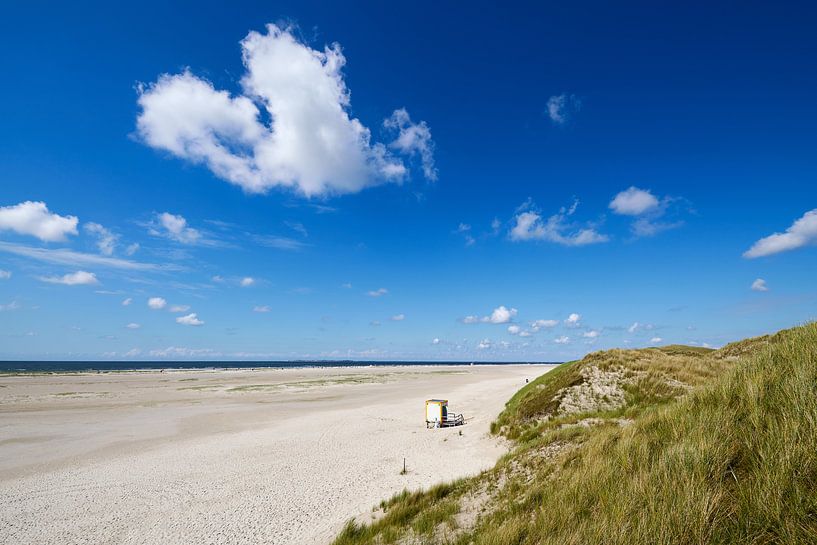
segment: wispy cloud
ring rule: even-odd
[[[367,295],[371,297],[375,297],[375,298],[383,296],[389,293],[387,288],[382,288],[382,287],[375,290],[371,290],[367,292]]]
[[[176,322],[183,325],[194,326],[202,326],[205,322],[197,317],[197,313],[190,313],[190,314],[176,318]]]
[[[301,250],[309,246],[308,244],[296,239],[274,235],[250,235],[252,240],[259,245],[282,250],[297,251]]]
[[[756,278],[751,285],[751,291],[765,292],[769,290],[769,289],[765,280],[761,278]]]
[[[646,237],[653,236],[661,232],[682,226],[684,222],[680,220],[676,221],[666,221],[662,219],[674,203],[677,213],[677,204],[684,200],[670,197],[657,198],[651,191],[632,186],[615,195],[607,207],[616,214],[635,218],[631,225],[631,232],[637,237]]]
[[[0,252],[4,252],[25,257],[47,263],[72,266],[93,266],[117,269],[146,271],[153,270],[181,270],[176,265],[159,265],[148,263],[143,263],[130,260],[72,251],[68,249],[54,249],[33,247],[7,242],[0,242]]]
[[[96,244],[101,254],[108,256],[112,256],[119,236],[98,223],[90,222],[85,224],[84,225],[84,230],[89,234],[96,238]]]
[[[577,96],[570,94],[565,93],[549,97],[546,107],[546,112],[551,121],[557,125],[563,125],[568,122],[573,115],[581,109],[581,101]]]

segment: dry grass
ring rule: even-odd
[[[336,543],[409,543],[411,536],[424,535],[422,542],[491,545],[531,544],[774,543],[817,543],[817,325],[811,324],[769,336],[734,343],[716,351],[676,346],[659,349],[602,351],[561,367],[526,386],[510,400],[493,429],[515,440],[518,446],[491,471],[440,491],[401,496],[385,506],[385,517],[372,526],[348,528]],[[560,400],[568,389],[582,385],[588,366],[629,377],[623,404],[616,409],[584,414],[560,414]],[[432,522],[438,526],[451,519],[457,496],[482,486],[492,489],[492,503],[472,528],[453,529],[451,533],[417,532]]]

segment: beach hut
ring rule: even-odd
[[[464,418],[462,414],[456,414],[448,411],[448,400],[438,399],[430,399],[425,401],[425,418],[427,427],[446,427],[464,424]]]

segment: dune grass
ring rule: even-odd
[[[493,470],[459,482],[445,495],[422,493],[397,497],[384,507],[385,516],[373,525],[349,527],[336,543],[410,543],[418,520],[437,520],[429,513],[451,512],[461,497],[487,486],[492,492],[483,513],[472,526],[452,533],[430,532],[419,542],[488,545],[535,544],[582,544],[817,543],[817,323],[733,344],[716,351],[689,347],[600,352],[562,366],[527,385],[511,399],[493,429],[515,440],[517,446]],[[623,404],[615,409],[577,414],[559,414],[559,401],[566,389],[587,381],[587,368],[614,370],[630,379]]]

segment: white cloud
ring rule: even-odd
[[[493,310],[490,315],[481,318],[475,315],[470,315],[461,319],[462,323],[467,324],[483,323],[502,324],[510,322],[512,318],[516,316],[518,312],[516,308],[508,308],[502,305]]]
[[[373,297],[380,297],[384,295],[388,294],[388,290],[385,288],[377,288],[379,289],[368,291],[367,294],[368,296]]]
[[[132,348],[123,354],[124,357],[135,357],[140,356],[142,352],[141,349],[137,348]]]
[[[255,278],[249,277],[245,277],[240,280],[240,286],[243,287],[249,287],[253,286],[256,282]]]
[[[520,338],[521,337],[530,337],[532,336],[532,332],[527,330],[524,330],[519,333]]]
[[[309,246],[309,245],[299,240],[287,237],[272,235],[254,235],[252,238],[255,242],[263,246],[282,250],[295,251],[301,250]]]
[[[18,301],[12,301],[11,303],[5,304],[0,304],[0,312],[5,311],[12,311],[20,309],[22,307]]]
[[[92,222],[84,224],[84,230],[97,238],[96,244],[101,254],[108,256],[112,255],[119,237],[108,229],[97,223]]]
[[[634,333],[642,326],[638,323],[640,322],[635,322],[628,328],[628,332],[630,333]]]
[[[659,221],[666,213],[671,204],[680,200],[669,197],[665,197],[659,200],[650,190],[645,190],[632,186],[627,189],[618,193],[609,204],[609,208],[616,214],[636,217],[631,226],[632,233],[637,237],[646,237],[653,236],[661,232],[683,226],[683,221],[668,222],[664,221]]]
[[[514,324],[509,326],[508,325],[507,331],[512,335],[517,335],[522,331],[520,326]]]
[[[391,317],[391,321],[402,321],[405,319],[405,315],[401,313],[402,314],[398,314]]]
[[[545,319],[541,319],[530,322],[531,329],[535,332],[537,332],[541,329],[546,328],[552,328],[559,324],[559,320]]]
[[[211,281],[214,282],[218,283],[222,283],[224,282],[224,278],[222,276],[218,275],[215,275],[211,277]]]
[[[562,94],[549,97],[547,104],[547,116],[556,124],[561,125],[567,122],[572,114],[580,109],[581,105],[581,101],[573,95]]]
[[[147,303],[149,308],[155,310],[159,310],[165,307],[167,303],[165,299],[161,297],[150,297]]]
[[[767,285],[765,280],[760,278],[756,278],[751,285],[751,290],[761,292],[765,292],[769,289]]]
[[[651,338],[650,341],[651,344],[657,344],[663,342],[663,339],[660,337],[656,337],[658,336]]]
[[[74,216],[62,216],[50,212],[44,202],[26,201],[12,206],[0,207],[0,230],[11,230],[20,234],[33,236],[43,241],[52,242],[66,240],[67,235],[77,235],[78,218]]]
[[[271,311],[271,307],[267,305],[259,305],[253,307],[253,312],[262,313],[266,313]]]
[[[350,289],[353,287],[352,284],[353,283],[347,282],[341,285],[342,288],[346,289]]]
[[[394,141],[389,146],[407,155],[420,155],[424,177],[433,181],[437,179],[438,173],[435,167],[433,155],[434,145],[428,125],[423,121],[416,124],[412,122],[406,109],[402,108],[394,111],[391,117],[384,121],[385,127],[399,131]]]
[[[13,274],[9,271],[5,270],[0,270],[0,280],[6,280],[11,278]]]
[[[572,326],[577,326],[581,318],[580,314],[575,313],[571,313],[565,321],[565,324]]]
[[[554,339],[554,343],[559,344],[567,344],[570,342],[570,338],[567,336],[562,335]]]
[[[138,329],[142,326],[141,325],[137,323],[130,323],[126,325],[126,328],[133,330]]]
[[[567,221],[569,217],[573,215],[578,205],[578,200],[570,208],[563,207],[557,214],[551,216],[545,221],[537,211],[530,209],[532,205],[528,203],[523,204],[515,218],[515,223],[509,233],[510,239],[514,241],[544,240],[567,246],[579,246],[607,242],[609,237],[598,232],[593,225],[578,226]]]
[[[483,339],[478,343],[477,348],[482,350],[485,349],[490,349],[492,345],[490,339]]]
[[[73,266],[94,266],[128,270],[155,270],[159,269],[170,270],[178,269],[170,265],[158,265],[147,263],[141,263],[128,260],[91,254],[76,252],[66,249],[58,249],[38,248],[5,242],[0,242],[0,252],[5,252],[48,263]]]
[[[202,237],[202,233],[198,230],[188,226],[187,221],[182,215],[175,215],[168,212],[164,212],[156,215],[154,222],[150,226],[149,232],[153,235],[167,238],[183,244],[194,245],[203,242],[213,242],[207,240]]]
[[[438,338],[434,338],[432,341],[432,345],[437,345],[441,343],[441,340]]]
[[[94,273],[83,271],[76,271],[78,272],[66,274],[60,277],[40,277],[39,279],[44,282],[67,285],[93,285],[99,283]]]
[[[204,325],[204,321],[199,320],[196,313],[190,313],[190,314],[176,318],[176,322],[183,325],[195,326],[199,326]]]
[[[346,60],[338,43],[317,51],[300,41],[287,29],[268,24],[266,34],[251,31],[241,43],[243,62],[246,71],[241,80],[242,94],[234,97],[186,71],[176,75],[163,74],[154,84],[141,88],[138,103],[142,110],[137,119],[137,130],[146,144],[192,162],[204,164],[217,176],[251,193],[263,193],[274,187],[292,188],[307,196],[350,193],[387,181],[401,181],[405,176],[407,167],[381,143],[372,143],[370,131],[358,120],[350,117],[350,95],[341,72]],[[420,122],[405,139],[396,139],[394,150],[423,154],[423,147],[432,148],[425,124]],[[259,107],[264,109],[268,124],[260,120]]]
[[[174,313],[179,313],[188,311],[191,307],[188,305],[173,305],[168,308],[169,312]]]
[[[124,306],[128,306],[132,304],[133,300],[133,299],[129,297],[125,299],[124,299],[121,304]]]
[[[381,325],[381,322],[377,320],[374,320],[370,322],[369,325],[373,327],[377,327]]]
[[[817,244],[817,208],[807,212],[782,233],[774,233],[755,242],[750,249],[742,255],[747,258],[756,258],[792,250],[809,245]]]
[[[138,243],[132,243],[126,247],[125,252],[126,256],[131,256],[135,254],[140,248],[140,244]]]
[[[498,307],[492,311],[491,315],[483,318],[482,321],[494,324],[502,324],[510,322],[512,318],[517,315],[517,309],[513,308],[508,309],[504,305]]]
[[[600,334],[600,332],[596,330],[589,330],[591,331],[587,331],[582,334],[583,337],[593,339],[597,338]]]
[[[631,186],[631,187],[617,194],[609,204],[609,207],[615,214],[635,216],[660,208],[660,201],[648,190],[641,189]]]

